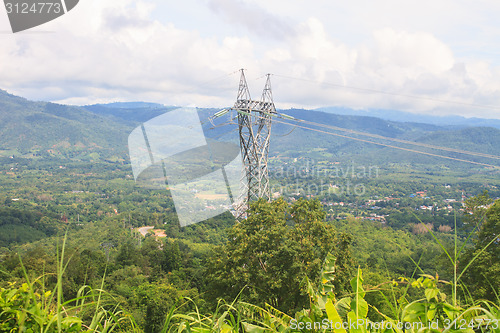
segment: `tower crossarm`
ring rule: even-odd
[[[242,100],[237,100],[233,108],[234,109],[240,109],[243,111],[254,111],[258,112],[261,111],[273,113],[276,113],[275,107],[273,102],[264,101],[260,101],[241,99]]]

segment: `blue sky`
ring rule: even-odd
[[[236,94],[239,68],[246,68],[252,95],[258,97],[264,84],[263,74],[271,73],[275,100],[278,108],[336,106],[366,109],[392,109],[431,114],[453,114],[500,119],[500,22],[500,1],[492,0],[425,0],[417,1],[383,0],[373,1],[283,0],[185,0],[181,1],[139,0],[80,0],[79,4],[65,16],[44,25],[22,33],[11,34],[5,9],[0,9],[0,88],[31,99],[77,104],[118,101],[148,101],[171,105],[224,107],[232,104]]]

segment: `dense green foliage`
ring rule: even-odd
[[[228,233],[228,244],[215,248],[213,257],[208,262],[209,272],[209,293],[215,297],[226,296],[227,301],[233,299],[241,293],[241,298],[255,304],[263,305],[267,302],[273,304],[282,310],[288,312],[300,309],[307,303],[306,290],[303,285],[305,277],[315,282],[319,281],[322,262],[328,252],[334,252],[338,258],[335,279],[336,292],[344,292],[352,270],[352,261],[350,257],[350,237],[345,234],[337,234],[332,226],[323,222],[325,215],[319,201],[311,201],[299,200],[289,207],[285,200],[279,199],[271,203],[261,200],[252,205],[248,213],[248,218],[235,225]]]
[[[496,201],[489,209],[487,209],[477,232],[477,236],[474,240],[474,247],[469,249],[464,258],[464,267],[472,258],[476,258],[474,264],[469,267],[465,276],[466,285],[469,293],[476,297],[488,299],[493,301],[499,299],[500,289],[500,201]]]
[[[150,236],[139,245],[132,237],[121,244],[109,258],[101,244],[100,249],[78,249],[71,240],[86,236],[85,228],[69,233],[64,257],[60,262],[40,247],[24,254],[22,267],[15,256],[4,256],[1,270],[6,281],[19,281],[21,289],[9,282],[3,288],[1,299],[4,304],[4,324],[16,328],[20,317],[26,327],[56,327],[56,318],[62,314],[50,305],[38,309],[36,304],[45,304],[43,299],[60,292],[61,302],[76,307],[83,299],[90,298],[113,324],[116,330],[142,329],[146,332],[160,332],[164,327],[177,327],[182,323],[174,313],[206,312],[218,303],[213,298],[226,297],[226,304],[237,298],[237,305],[229,306],[239,316],[236,322],[237,330],[254,328],[279,315],[283,329],[288,331],[293,326],[330,320],[379,322],[384,321],[420,323],[425,326],[435,322],[444,327],[458,317],[466,319],[467,325],[481,325],[481,320],[498,320],[498,298],[492,297],[493,303],[480,304],[474,296],[480,293],[485,297],[498,294],[498,261],[493,259],[498,249],[491,246],[498,234],[500,200],[486,211],[486,218],[474,238],[473,258],[467,252],[459,261],[474,263],[463,269],[452,260],[452,265],[467,283],[463,285],[459,276],[451,274],[452,284],[463,289],[451,288],[435,275],[423,275],[418,280],[414,276],[419,269],[422,274],[438,267],[446,271],[446,263],[436,255],[411,258],[414,245],[401,243],[404,232],[396,240],[401,252],[394,253],[394,259],[411,260],[403,267],[400,261],[391,262],[390,257],[380,258],[357,256],[366,265],[364,281],[359,270],[354,272],[349,250],[351,238],[324,222],[325,213],[317,200],[299,200],[290,206],[282,199],[270,203],[259,201],[252,205],[248,218],[228,229],[228,242],[210,251],[208,247],[196,257],[197,247],[188,241],[167,239],[161,242]],[[383,235],[383,229],[371,228],[367,222],[353,221],[349,230],[358,235],[353,245],[360,253],[373,252],[391,253],[391,249],[370,250],[377,244],[370,241]],[[80,330],[81,325],[90,327],[98,312],[90,305],[77,317],[65,315],[60,319],[63,331]],[[89,285],[91,291],[102,286],[111,293],[96,296],[95,291],[82,298],[83,285]],[[386,269],[397,266],[401,271],[384,271],[373,260],[384,260]],[[367,289],[356,299],[352,295],[362,283]],[[47,271],[60,272],[53,277],[49,274],[42,279],[32,278]],[[426,242],[441,246],[449,238]],[[118,234],[107,240],[128,238]],[[99,321],[96,327],[104,327],[110,323]],[[108,231],[117,228],[118,224],[111,224]],[[418,300],[422,291],[426,301]],[[446,293],[453,295],[451,301],[445,297]],[[360,248],[361,239],[368,243]],[[181,298],[187,301],[179,308]],[[455,255],[460,255],[455,242]],[[165,321],[169,313],[171,317],[165,326]],[[391,246],[392,240],[388,239],[385,244]],[[343,220],[343,225],[349,225],[349,220]],[[209,292],[204,297],[198,291]],[[393,305],[391,299],[400,299]],[[337,314],[332,315],[333,305]],[[191,316],[180,317],[185,320]]]
[[[0,156],[19,155],[38,157],[45,157],[58,156],[88,160],[94,160],[99,158],[114,160],[124,160],[126,152],[126,137],[130,127],[113,121],[80,108],[51,103],[29,101],[23,98],[11,95],[0,89]]]

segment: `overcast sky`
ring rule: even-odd
[[[267,73],[271,73],[275,103],[278,108],[336,106],[355,108],[391,109],[432,114],[453,114],[500,119],[500,1],[496,0],[370,0],[333,1],[329,0],[134,0],[80,0],[79,4],[64,16],[46,24],[21,33],[12,34],[5,9],[0,7],[0,89],[35,100],[44,100],[76,105],[117,101],[147,101],[170,105],[223,107],[232,105],[236,96],[239,78],[238,69],[245,68],[253,98],[260,97]]]

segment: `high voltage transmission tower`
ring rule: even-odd
[[[237,99],[233,107],[216,112],[213,116],[209,117],[210,121],[226,114],[231,110],[237,111],[237,123],[239,131],[240,147],[243,165],[240,187],[239,196],[233,198],[236,219],[245,217],[250,201],[260,198],[271,200],[268,170],[268,156],[271,132],[272,118],[276,118],[277,123],[344,138],[425,155],[437,157],[496,168],[500,168],[494,165],[447,156],[401,147],[372,140],[365,139],[349,136],[354,135],[368,136],[375,139],[386,140],[406,144],[416,145],[425,148],[442,150],[488,158],[500,159],[500,156],[443,147],[391,138],[305,120],[296,118],[276,111],[273,99],[270,80],[271,74],[267,74],[267,80],[260,100],[252,100],[250,94],[243,68],[241,74]],[[345,132],[349,135],[335,133],[331,130]],[[310,126],[320,127],[325,129],[314,128]],[[300,124],[310,125],[305,126]]]
[[[236,201],[236,218],[244,216],[250,201],[260,198],[270,200],[270,191],[268,169],[268,156],[272,123],[271,116],[276,114],[276,110],[274,105],[271,88],[270,78],[270,74],[267,75],[267,80],[260,100],[252,100],[250,94],[243,69],[242,68],[237,99],[232,109],[237,111],[237,116],[239,131],[240,148],[244,167],[241,182],[241,187],[240,196]]]

